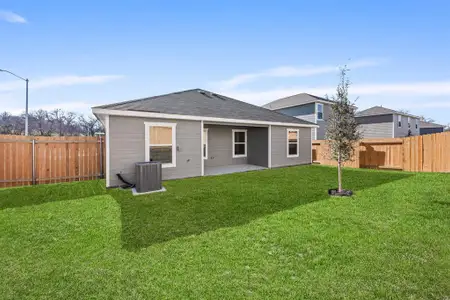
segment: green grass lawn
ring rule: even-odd
[[[0,190],[0,299],[213,299],[271,298],[288,299],[380,299],[450,299],[450,174],[417,174],[397,172],[362,170],[344,170],[344,186],[357,192],[352,198],[329,198],[326,189],[336,186],[336,172],[334,168],[318,166],[297,167],[164,182],[167,192],[136,197],[131,196],[131,192],[117,189],[105,190],[103,181],[96,181],[6,189]]]

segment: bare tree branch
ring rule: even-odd
[[[29,124],[30,134],[43,136],[58,135],[62,136],[67,135],[88,135],[92,136],[96,133],[104,130],[101,123],[93,116],[83,116],[73,112],[66,112],[60,109],[57,109],[50,111],[40,109],[29,113]],[[24,115],[19,116],[15,116],[7,112],[0,113],[0,134],[10,134],[19,135],[24,134]]]

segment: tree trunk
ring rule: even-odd
[[[342,192],[342,187],[341,170],[341,154],[339,150],[338,155],[338,192]]]

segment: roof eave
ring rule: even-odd
[[[420,117],[418,116],[407,114],[399,112],[393,112],[391,113],[387,112],[385,113],[372,114],[362,115],[357,115],[354,117],[365,117],[376,116],[393,115],[400,115],[415,118],[420,119]]]
[[[166,119],[173,119],[190,120],[199,121],[222,122],[228,123],[249,124],[267,125],[284,126],[301,127],[312,128],[316,128],[320,127],[316,124],[308,122],[309,124],[284,122],[266,121],[257,120],[239,119],[223,118],[211,117],[199,116],[176,114],[170,114],[138,111],[124,110],[106,109],[93,107],[92,112],[96,115],[114,115],[118,116],[139,117],[155,118]]]

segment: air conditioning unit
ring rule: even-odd
[[[162,189],[162,168],[160,162],[141,162],[135,164],[136,172],[136,193],[143,193],[160,190]]]

